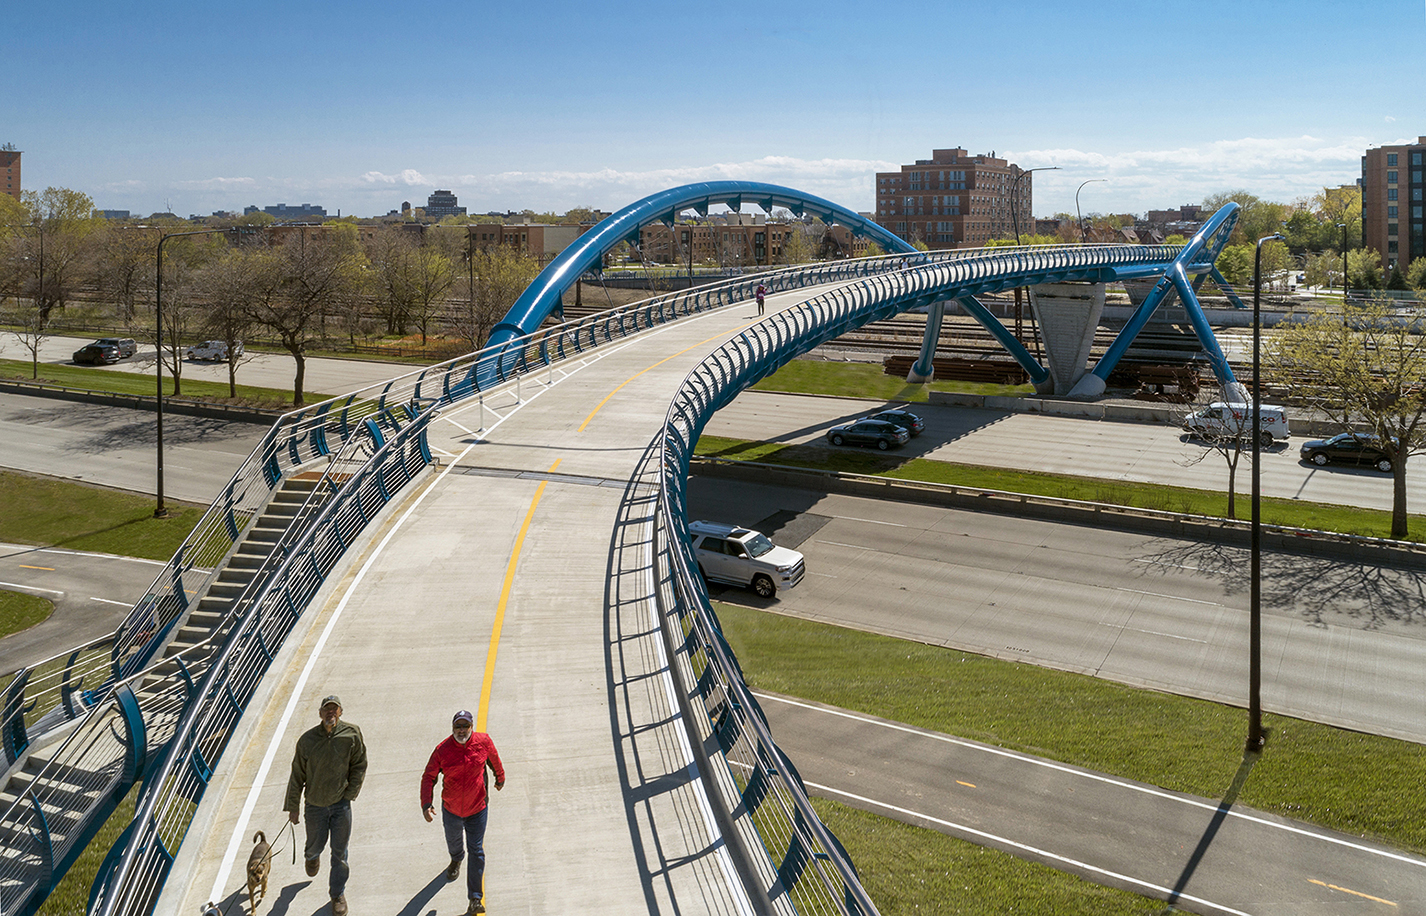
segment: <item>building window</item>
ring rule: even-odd
[[[1398,199],[1398,194],[1397,189],[1393,188],[1387,189],[1387,200],[1394,201]]]
[[[1398,242],[1393,240],[1388,242],[1388,253],[1393,254],[1398,253]]]
[[[1387,210],[1387,214],[1389,218],[1394,218],[1398,216],[1398,207],[1394,206],[1388,206]]]
[[[1388,183],[1396,183],[1398,180],[1398,174],[1396,170],[1392,170],[1387,172],[1387,179],[1386,179]]]
[[[1420,152],[1413,152],[1411,155],[1411,164],[1415,166],[1423,164],[1423,154]]]
[[[1388,223],[1387,230],[1389,236],[1394,236],[1398,234],[1398,224],[1393,222],[1394,223]]]
[[[1423,206],[1412,206],[1412,218],[1415,220],[1421,220],[1423,217]]]
[[[1397,154],[1393,153],[1387,153],[1387,166],[1392,167],[1397,166]]]
[[[1423,171],[1418,169],[1412,171],[1412,175],[1411,179],[1413,184],[1421,184],[1423,179]]]
[[[1420,187],[1416,187],[1412,189],[1412,201],[1421,201],[1423,198],[1423,189]]]

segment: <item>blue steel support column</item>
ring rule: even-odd
[[[1039,364],[1018,339],[993,316],[986,307],[973,296],[963,295],[957,300],[967,312],[993,335],[1027,373],[1037,390],[1051,379],[1049,370]]]
[[[945,299],[938,299],[932,303],[927,314],[926,328],[920,353],[908,374],[906,381],[913,384],[925,383],[933,380],[934,376],[933,358],[940,334],[943,320]]]
[[[1177,289],[1199,340],[1214,362],[1213,368],[1221,386],[1230,391],[1236,382],[1187,279],[1187,267],[1194,264],[1196,273],[1204,270],[1202,262],[1206,258],[1210,267],[1226,243],[1239,216],[1239,205],[1230,202],[1218,210],[1179,252],[1166,272],[1117,336],[1093,370],[1081,377],[1069,395],[1073,399],[1093,399],[1104,392],[1109,375],[1170,289]]]

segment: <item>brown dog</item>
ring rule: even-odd
[[[250,905],[250,913],[256,913],[259,902],[266,894],[272,858],[271,848],[261,830],[254,835],[255,846],[247,863],[247,887]]]

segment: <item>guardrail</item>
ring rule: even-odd
[[[734,341],[755,348],[757,373],[735,372],[736,387],[718,385],[718,396],[701,403],[707,414],[786,360],[855,325],[890,314],[951,284],[967,288],[1009,287],[1018,273],[1073,273],[1124,263],[1146,271],[1171,259],[1176,250],[1130,246],[1120,249],[953,251],[802,266],[682,291],[572,321],[286,415],[276,423],[214,502],[190,537],[115,633],[19,673],[7,689],[2,727],[9,760],[21,759],[31,738],[83,719],[0,819],[0,834],[9,838],[0,858],[0,914],[31,914],[134,781],[144,780],[138,815],[94,885],[99,914],[144,914],[151,911],[195,808],[245,702],[316,588],[360,530],[390,497],[430,459],[423,433],[439,406],[483,394],[594,348],[689,314],[744,301],[760,282],[772,291],[853,280],[861,281],[777,315]],[[324,460],[328,472],[285,536],[281,557],[250,584],[212,638],[151,666],[192,604],[189,596],[202,595],[286,474]],[[790,895],[808,873],[825,874],[826,855],[844,862],[801,794],[793,798],[779,886]],[[792,770],[757,724],[744,721],[737,733],[759,735],[750,752],[755,772],[778,781],[770,796],[782,798]],[[681,517],[664,512],[662,525],[678,537],[682,559],[673,561],[686,579],[688,544]],[[735,665],[725,647],[712,646],[718,671]],[[695,442],[703,421],[683,428]],[[757,704],[739,696],[743,716]]]

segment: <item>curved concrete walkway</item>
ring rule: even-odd
[[[331,582],[287,644],[221,766],[179,856],[156,912],[192,915],[209,900],[231,913],[246,905],[243,866],[259,828],[277,847],[266,912],[316,914],[327,905],[327,870],[311,880],[295,865],[281,807],[294,741],[317,720],[317,701],[330,692],[343,696],[346,720],[364,729],[371,765],[355,809],[348,901],[354,916],[464,912],[465,882],[445,883],[446,852],[440,826],[423,822],[416,794],[430,749],[447,735],[453,710],[469,707],[496,742],[509,777],[504,792],[493,794],[487,841],[486,903],[491,912],[564,914],[595,906],[613,912],[748,912],[697,780],[663,660],[662,643],[645,601],[652,587],[647,557],[611,544],[611,533],[638,494],[625,494],[632,472],[662,420],[662,408],[685,374],[716,345],[757,318],[752,306],[725,309],[659,328],[523,383],[519,391],[450,410],[433,426],[432,445],[442,464],[376,525],[340,581]]]

